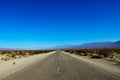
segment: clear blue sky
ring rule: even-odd
[[[38,47],[47,47],[59,45],[70,44],[79,44],[88,42],[107,41],[115,41],[120,39],[120,0],[0,0],[0,47],[9,48],[17,48]]]

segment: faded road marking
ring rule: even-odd
[[[59,65],[57,69],[57,74],[59,74],[60,70],[60,69]]]

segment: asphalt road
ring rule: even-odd
[[[108,72],[96,66],[94,66],[78,59],[71,57],[71,56],[59,51],[53,54],[41,61],[39,61],[19,71],[15,72],[15,73],[10,75],[3,79],[1,80],[120,80],[119,77],[114,74]]]

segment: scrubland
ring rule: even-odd
[[[0,63],[2,61],[6,61],[14,59],[16,59],[24,57],[28,57],[33,55],[46,53],[51,51],[53,50],[0,50]]]
[[[94,66],[98,66],[111,73],[116,73],[114,74],[119,75],[120,73],[120,48],[112,48],[114,49],[110,48],[105,48],[101,49],[78,49],[64,50],[66,52],[70,55],[76,57],[74,58],[78,58],[78,59],[83,61],[94,65]]]
[[[69,53],[78,55],[83,56],[89,56],[90,58],[101,59],[105,59],[111,61],[120,61],[120,48],[113,48],[115,49],[108,48],[104,48],[102,49],[75,49],[71,50],[73,49],[69,50],[65,50],[65,52],[69,52]]]

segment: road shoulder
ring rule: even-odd
[[[7,61],[0,64],[0,79],[1,79],[9,75],[14,73],[15,72],[20,70],[36,62],[42,60],[55,53],[55,50],[54,52],[50,52],[46,54],[40,54],[28,57],[16,59]],[[15,61],[15,65],[14,63]]]
[[[109,72],[117,75],[120,75],[120,64],[116,63],[117,62],[112,62],[102,59],[91,59],[90,57],[86,56],[81,56],[73,54],[68,53],[66,52],[62,52],[64,53],[71,56],[72,57],[76,58],[85,62],[94,66],[96,66]]]

